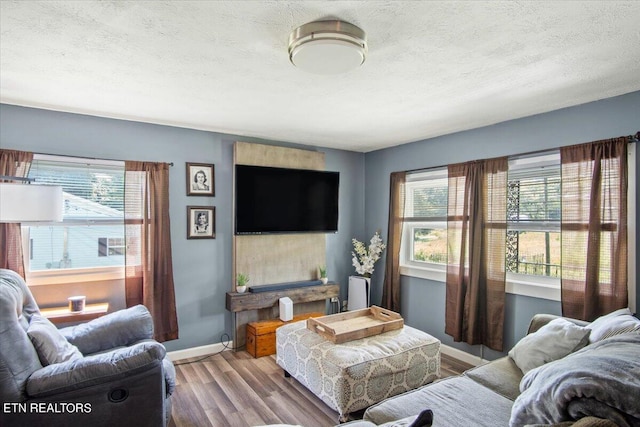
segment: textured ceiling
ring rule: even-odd
[[[640,1],[88,1],[0,1],[0,102],[5,103],[89,114],[365,152],[640,90]],[[363,67],[342,75],[322,76],[306,73],[288,63],[287,36],[295,28],[312,20],[342,19],[361,27],[367,34],[369,54]]]

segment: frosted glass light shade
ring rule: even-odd
[[[366,58],[367,48],[365,33],[355,25],[336,20],[313,22],[300,26],[291,33],[289,39],[289,58],[293,65],[306,71],[318,74],[336,74],[346,72],[363,64]]]
[[[0,223],[7,223],[38,222],[47,222],[62,221],[63,211],[63,195],[61,186],[28,184],[8,183],[0,183]]]

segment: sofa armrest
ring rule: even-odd
[[[48,396],[124,379],[131,375],[161,366],[166,353],[165,347],[152,340],[138,343],[132,346],[118,349],[110,352],[93,355],[63,363],[49,365],[33,373],[27,383],[26,391],[29,397],[36,398]]]
[[[585,326],[590,323],[585,321],[549,314],[535,314],[530,322],[528,330],[528,334],[535,332],[548,323],[553,320],[561,317],[579,326]]]
[[[60,329],[61,333],[69,342],[77,347],[85,355],[129,345],[145,339],[151,339],[153,335],[153,321],[147,308],[141,304],[130,308],[117,311],[79,325]]]

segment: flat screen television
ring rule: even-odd
[[[277,233],[326,233],[337,232],[338,216],[339,172],[242,165],[235,165],[235,233],[239,235]]]

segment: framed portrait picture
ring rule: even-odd
[[[186,163],[186,180],[187,196],[193,196],[197,195],[204,196],[214,196],[215,183],[214,170],[214,164]]]
[[[215,207],[211,206],[187,206],[187,239],[215,239]]]

